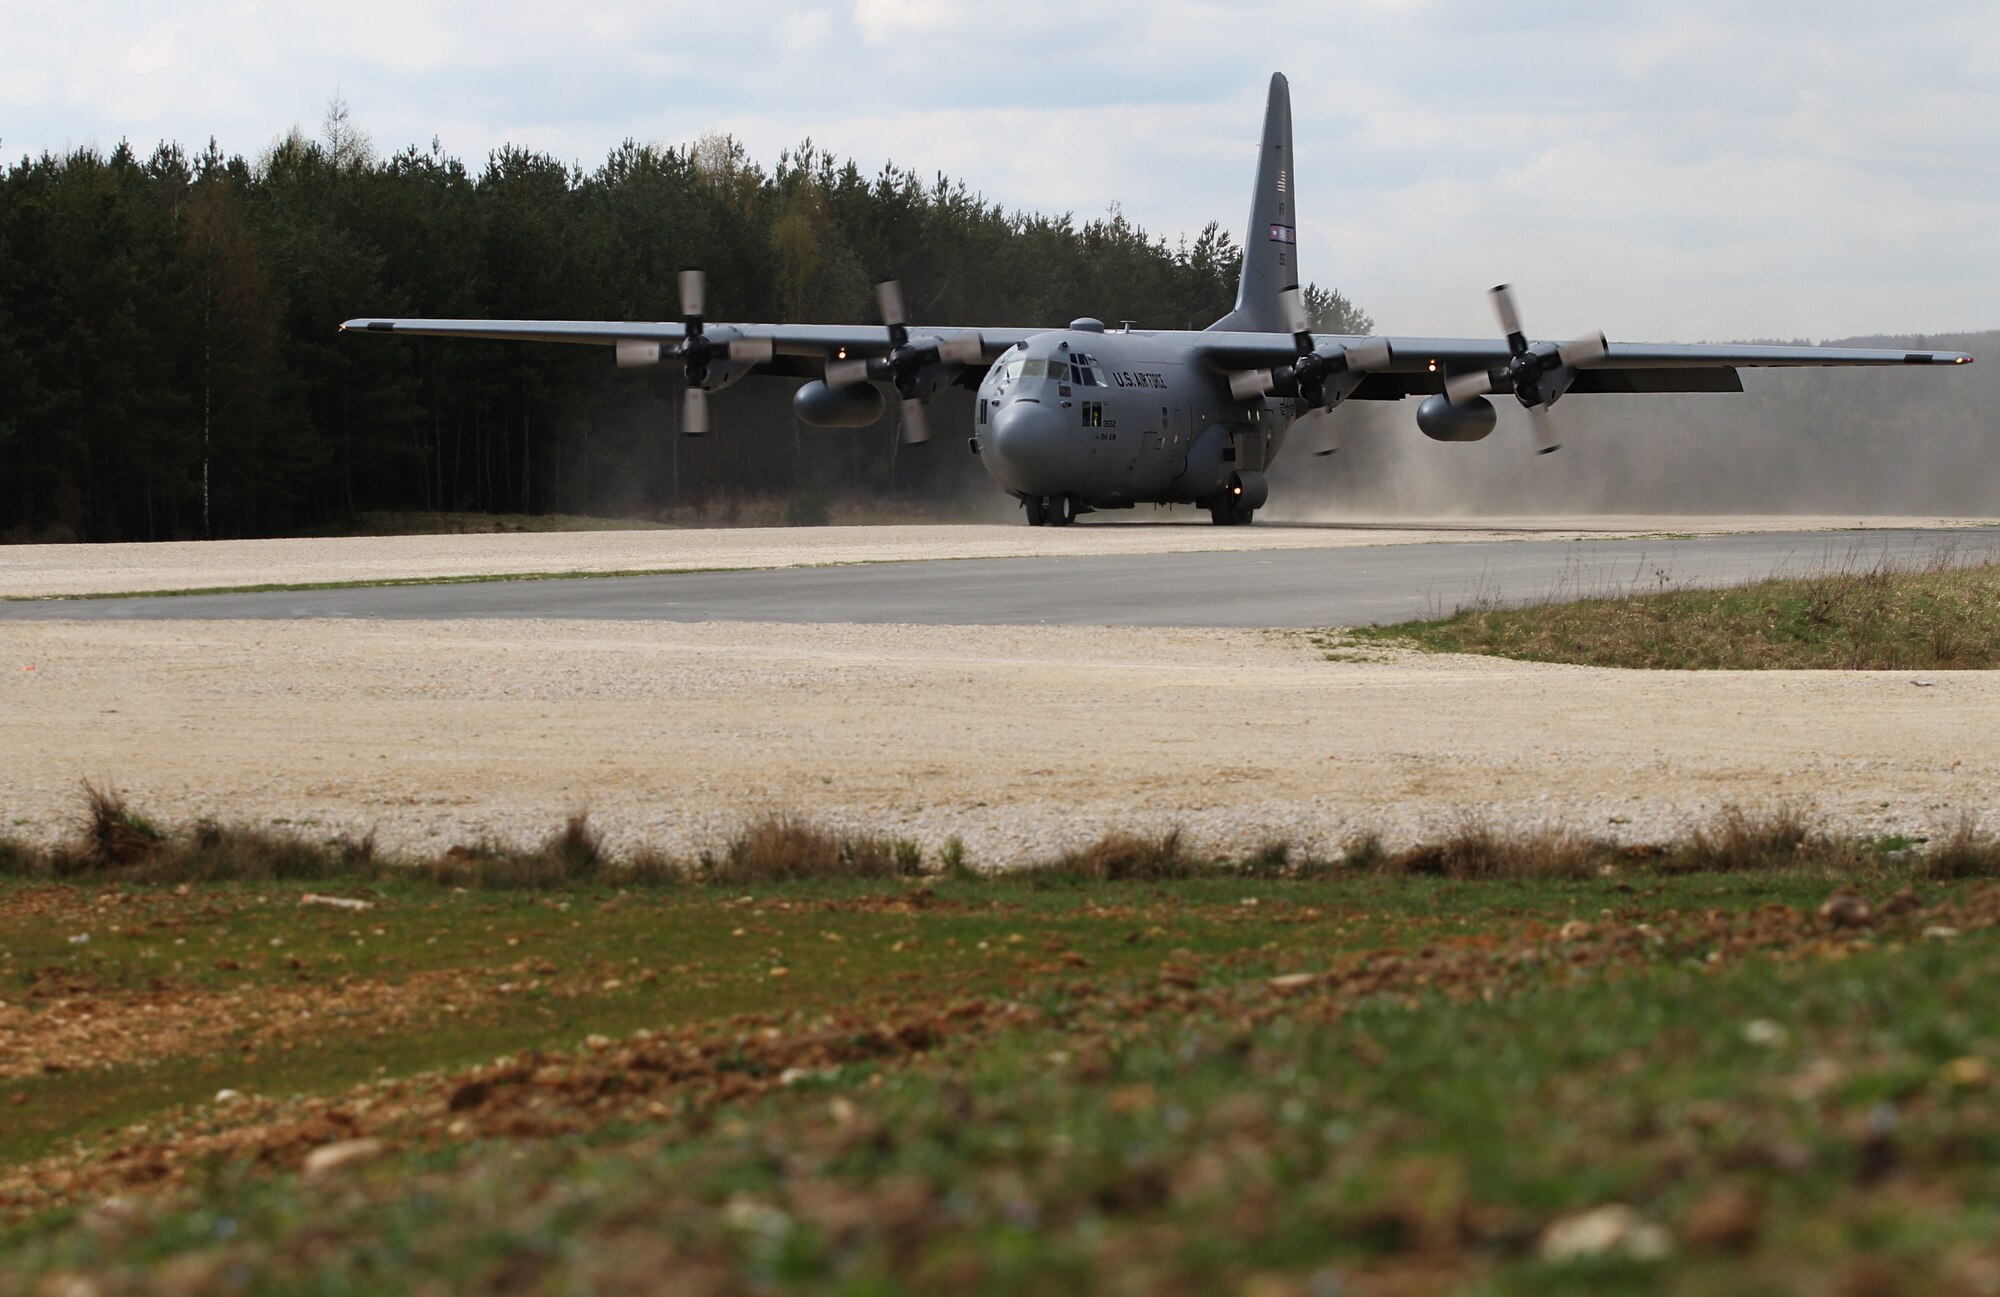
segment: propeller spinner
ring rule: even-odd
[[[892,278],[876,283],[877,306],[888,332],[889,354],[882,358],[834,361],[827,364],[825,374],[829,386],[844,386],[871,380],[889,382],[901,394],[901,432],[905,443],[918,444],[928,440],[929,432],[925,399],[920,393],[921,374],[926,367],[937,363],[968,364],[982,359],[985,343],[978,333],[960,333],[941,340],[911,341],[900,283]]]
[[[766,363],[776,354],[773,339],[735,336],[720,340],[710,337],[705,330],[705,272],[691,266],[680,271],[678,280],[685,337],[671,352],[682,360],[685,385],[682,408],[681,429],[685,435],[703,435],[709,432],[708,389],[712,376],[710,366],[719,359],[746,364]]]
[[[1386,340],[1374,339],[1327,353],[1320,352],[1310,329],[1300,288],[1294,286],[1280,294],[1289,331],[1293,336],[1298,357],[1291,364],[1279,368],[1232,372],[1229,376],[1230,393],[1238,402],[1250,402],[1280,391],[1295,394],[1305,409],[1299,421],[1327,418],[1333,405],[1348,393],[1330,394],[1328,381],[1347,374],[1360,375],[1385,367],[1392,361],[1392,348]],[[1323,456],[1338,449],[1337,443],[1314,453]]]
[[[1454,376],[1446,381],[1445,395],[1455,405],[1490,394],[1512,393],[1532,417],[1540,454],[1548,454],[1561,447],[1551,422],[1550,407],[1572,384],[1577,369],[1607,356],[1609,343],[1601,330],[1559,345],[1550,343],[1531,344],[1523,331],[1509,284],[1493,287],[1489,295],[1509,347],[1510,359],[1495,369]]]

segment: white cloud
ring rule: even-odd
[[[162,137],[254,153],[295,122],[312,129],[337,88],[381,147],[441,142],[473,163],[504,141],[591,165],[622,138],[687,140],[716,127],[735,131],[764,163],[805,137],[872,168],[884,162],[951,174],[1005,205],[1093,216],[1118,200],[1132,219],[1165,236],[1241,220],[1265,83],[1274,62],[1292,75],[1305,267],[1401,330],[1488,331],[1482,289],[1500,277],[1516,281],[1536,328],[1557,333],[1598,323],[1624,337],[1828,336],[1880,330],[1993,327],[2000,294],[2000,154],[1987,138],[2000,113],[2000,33],[1987,0],[1941,0],[1882,22],[1873,0],[1692,0],[1657,12],[1571,0],[1501,11],[1474,0],[1388,0],[1309,6],[1277,0],[1116,0],[1080,8],[1067,0],[1017,0],[1004,8],[940,0],[738,0],[731,4],[597,0],[582,8],[485,0],[351,0],[337,7],[203,0],[176,5],[79,0],[59,6],[0,3],[0,139],[12,154],[130,138],[143,150]]]

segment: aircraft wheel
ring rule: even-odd
[[[1046,499],[1041,497],[1027,497],[1022,502],[1028,525],[1033,526],[1043,526],[1047,520]]]
[[[1054,525],[1066,526],[1074,522],[1078,514],[1077,501],[1073,495],[1064,494],[1053,498],[1051,502],[1050,522]]]
[[[1232,500],[1224,498],[1221,502],[1209,505],[1208,510],[1213,524],[1218,526],[1249,525],[1252,521],[1254,510],[1241,508]]]

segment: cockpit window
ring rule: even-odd
[[[1070,380],[1078,386],[1110,387],[1104,368],[1092,356],[1081,353],[1073,353],[1070,359]]]
[[[1028,379],[1039,379],[1045,377],[1047,370],[1047,362],[1038,358],[1032,358],[1025,361],[1021,377]]]

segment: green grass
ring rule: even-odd
[[[1512,607],[1473,607],[1446,618],[1343,631],[1324,646],[1336,653],[1361,645],[1405,644],[1437,652],[1479,653],[1528,660],[1640,669],[1830,669],[1909,670],[1992,669],[2000,665],[2000,563],[1958,566],[1946,555],[1922,568],[1902,569],[1890,564],[1807,577],[1772,579],[1720,590],[1678,589]]]
[[[236,1088],[333,1091],[372,1070],[464,1066],[523,1048],[574,1049],[581,1034],[687,1022],[815,1022],[858,994],[950,1004],[1001,997],[1029,1008],[1016,1027],[947,1039],[927,1063],[850,1061],[736,1104],[671,1098],[656,1117],[621,1116],[554,1139],[406,1134],[388,1161],[327,1185],[246,1161],[216,1161],[185,1189],[107,1213],[58,1209],[16,1218],[0,1235],[4,1267],[25,1284],[72,1272],[108,1285],[143,1274],[247,1292],[641,1291],[669,1272],[692,1291],[903,1292],[1821,1292],[1834,1283],[1915,1294],[1981,1273],[2000,1223],[2000,1125],[1990,1071],[2000,1060],[2000,935],[1964,916],[1949,941],[1904,930],[1760,945],[1777,903],[1810,909],[1827,888],[1800,874],[1524,884],[1368,876],[1329,883],[1206,880],[1083,887],[934,883],[904,911],[867,906],[917,895],[907,884],[790,884],[750,902],[704,893],[574,895],[566,912],[541,897],[385,891],[375,972],[462,961],[503,935],[531,932],[553,958],[615,961],[670,949],[712,980],[566,1005],[559,1021],[470,1024],[376,1043],[330,1039],[267,1074],[240,1068]],[[338,917],[298,908],[284,891],[212,888],[176,898],[217,949],[263,950],[278,931],[318,959],[343,950]],[[1561,1217],[1616,1202],[1665,1232],[1673,1259],[1545,1260],[1540,1240]],[[104,971],[131,963],[135,950],[62,947],[9,918],[28,964],[67,958]],[[1015,932],[1080,953],[1090,967],[1030,974],[992,948]],[[1273,995],[1269,976],[1339,968],[1345,981]],[[765,947],[778,947],[812,978],[769,979]],[[1580,915],[1602,930],[1558,941],[1548,926]],[[907,969],[887,947],[915,936],[928,963]],[[1990,916],[1963,886],[1927,895]],[[1194,970],[1187,990],[1158,982],[1167,964]],[[1651,942],[1616,935],[1657,924]]]

